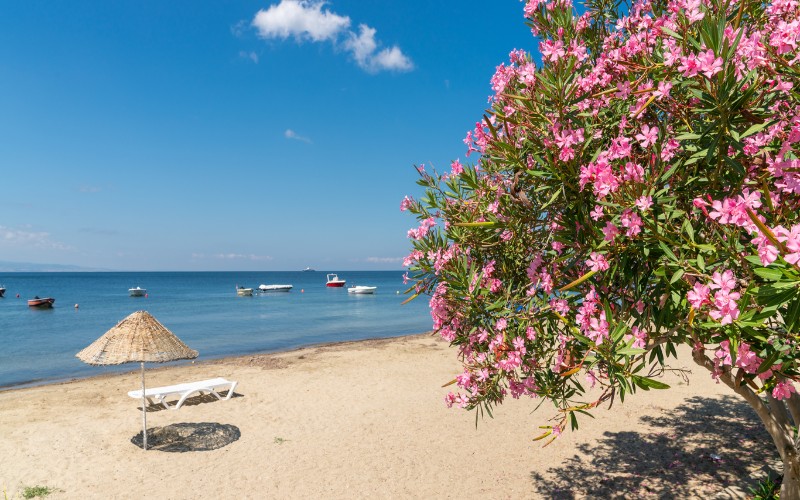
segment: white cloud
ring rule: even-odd
[[[359,27],[360,32],[357,36],[354,32],[349,32],[349,37],[344,43],[344,47],[351,52],[359,66],[366,69],[377,47],[377,43],[375,39],[376,30],[362,23]]]
[[[285,39],[291,36],[299,40],[308,39],[316,42],[335,39],[341,31],[349,27],[351,20],[347,17],[338,15],[323,9],[324,2],[320,1],[298,0],[283,0],[277,5],[272,5],[266,10],[259,10],[252,23],[257,29],[262,38],[280,38]]]
[[[312,142],[310,138],[298,135],[297,133],[290,129],[287,129],[284,134],[286,138],[301,141],[306,143],[311,144]]]
[[[248,52],[246,51],[240,51],[239,53],[239,57],[244,59],[248,59],[252,61],[253,63],[258,64],[259,60],[259,56],[253,51]]]
[[[349,17],[336,14],[324,8],[325,2],[321,0],[282,0],[279,4],[270,6],[267,10],[259,10],[252,22],[261,37],[265,39],[277,38],[284,39],[292,37],[299,41],[308,40],[315,42],[330,42],[336,47],[340,47],[351,54],[359,67],[371,73],[387,70],[392,71],[409,71],[413,69],[413,63],[397,45],[379,50],[380,44],[376,37],[377,30],[365,24],[360,24],[358,33],[349,29],[351,21]]]
[[[372,57],[371,63],[375,71],[376,70],[410,71],[413,67],[412,61],[406,56],[402,52],[399,47],[394,46],[390,48],[382,50]]]
[[[29,231],[24,229],[15,229],[4,226],[0,226],[0,246],[19,247],[29,247],[44,248],[62,250],[71,250],[70,246],[50,239],[50,234],[46,232]]]

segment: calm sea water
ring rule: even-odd
[[[8,289],[0,304],[0,389],[60,380],[93,376],[103,373],[136,370],[135,363],[113,367],[97,367],[83,364],[75,355],[131,313],[140,310],[148,311],[189,346],[200,353],[199,360],[238,355],[285,350],[320,343],[407,335],[429,331],[432,325],[425,298],[419,298],[405,305],[401,304],[407,297],[401,271],[351,271],[337,273],[351,285],[378,286],[375,295],[349,295],[345,288],[327,288],[325,272],[178,272],[90,273],[6,273],[0,276],[0,283]],[[256,289],[261,284],[292,284],[294,289],[287,293],[255,294],[251,297],[237,297],[235,290],[237,284]],[[37,296],[56,298],[53,310],[29,309],[27,299]],[[137,286],[148,289],[148,297],[129,297],[128,289]]]

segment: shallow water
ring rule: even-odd
[[[407,297],[401,271],[350,271],[337,273],[351,285],[378,286],[375,295],[349,295],[345,288],[326,288],[326,272],[203,272],[63,273],[6,273],[0,276],[0,282],[7,290],[0,303],[0,388],[91,376],[109,372],[131,371],[137,367],[133,364],[105,367],[88,366],[74,355],[134,311],[147,310],[191,348],[200,351],[199,360],[228,356],[285,350],[320,343],[398,336],[429,331],[432,325],[425,297],[400,305]],[[257,289],[259,284],[292,284],[291,292],[256,293],[251,297],[238,297],[235,291],[236,284]],[[54,309],[29,309],[27,299],[38,296],[56,298]],[[137,286],[147,289],[147,297],[129,297],[128,289]]]

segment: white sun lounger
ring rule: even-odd
[[[207,380],[154,388],[146,388],[145,393],[145,397],[150,405],[162,404],[165,408],[175,410],[179,409],[188,397],[195,393],[207,393],[212,394],[221,400],[229,400],[233,395],[237,382],[233,381],[229,381],[223,378],[216,378]],[[128,393],[131,398],[142,399],[142,390],[129,391]],[[176,396],[180,398],[174,406],[168,406],[166,399],[171,396]],[[227,386],[228,388],[227,396],[223,398],[217,391],[225,388]]]

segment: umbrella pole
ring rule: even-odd
[[[144,368],[144,362],[141,362],[141,370],[142,392],[142,409],[143,431],[143,450],[147,451],[147,440],[146,407],[145,387]]]

